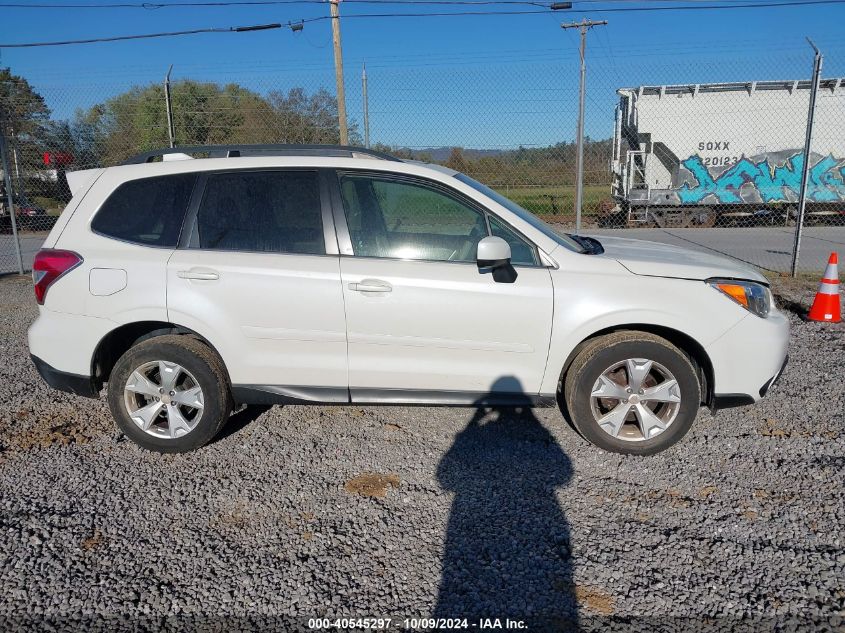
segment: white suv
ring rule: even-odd
[[[473,179],[444,167],[407,162],[359,148],[244,146],[184,148],[151,152],[119,166],[67,174],[74,196],[37,256],[32,270],[40,315],[29,330],[29,346],[38,371],[51,386],[95,399],[106,382],[109,406],[121,430],[142,447],[161,452],[189,451],[214,439],[235,406],[244,404],[325,403],[508,406],[556,405],[582,436],[606,450],[649,455],[674,444],[689,430],[701,405],[717,408],[754,403],[763,396],[785,366],[789,321],[774,307],[766,278],[733,260],[654,243],[610,237],[592,238],[558,234],[530,213]]]

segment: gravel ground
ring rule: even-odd
[[[603,454],[573,434],[554,408],[527,412],[437,408],[279,407],[247,410],[234,417],[220,440],[190,455],[161,456],[116,439],[106,404],[48,390],[29,361],[24,332],[36,313],[29,280],[7,276],[0,287],[0,629],[92,628],[115,629],[294,629],[308,626],[301,616],[387,616],[395,618],[470,616],[470,628],[482,618],[524,618],[532,630],[563,630],[576,611],[581,628],[707,629],[760,629],[842,630],[845,625],[845,479],[843,468],[845,450],[845,327],[804,323],[794,317],[790,366],[776,389],[759,406],[701,415],[687,438],[669,452],[645,459]],[[806,299],[806,289],[792,287],[793,299]]]

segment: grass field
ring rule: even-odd
[[[560,187],[544,186],[515,187],[499,186],[494,189],[526,209],[538,215],[571,215],[574,209],[575,187],[571,186]],[[596,214],[600,201],[610,199],[610,187],[606,185],[590,185],[584,187],[584,196],[582,208],[585,215],[591,215]]]

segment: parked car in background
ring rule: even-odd
[[[179,452],[198,448],[216,436],[237,404],[328,403],[482,406],[558,406],[582,437],[609,451],[646,455],[668,448],[687,434],[703,404],[714,409],[754,403],[765,395],[785,366],[789,323],[773,303],[767,280],[756,270],[730,259],[639,240],[558,234],[532,214],[481,183],[446,167],[409,162],[360,148],[249,146],[185,148],[146,153],[121,166],[67,174],[74,197],[35,258],[33,272],[39,315],[29,330],[29,348],[38,371],[51,386],[95,399],[106,384],[110,411],[125,434],[138,444],[154,451]],[[191,159],[191,152],[220,157]]]
[[[52,216],[42,207],[30,201],[24,197],[16,197],[14,201],[15,207],[15,217],[18,230],[27,231],[43,231],[52,229],[57,220],[57,216]],[[0,232],[8,233],[12,231],[11,217],[7,210],[8,205],[5,201],[0,208]]]

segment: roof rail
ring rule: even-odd
[[[176,154],[202,153],[214,157],[265,156],[315,156],[338,157],[353,157],[357,155],[362,155],[383,160],[398,161],[401,160],[386,153],[355,146],[307,144],[235,144],[233,145],[201,145],[179,146],[172,148],[163,148],[142,153],[134,156],[120,164],[125,165],[140,164],[153,162],[155,158]]]

